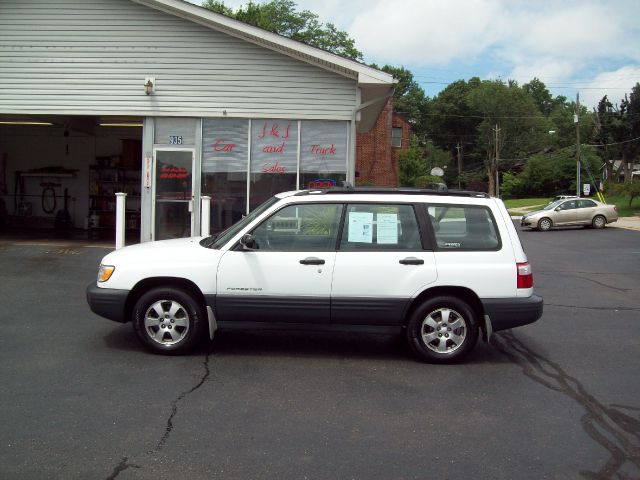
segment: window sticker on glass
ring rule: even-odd
[[[373,235],[373,213],[369,212],[349,212],[349,226],[348,241],[356,243],[372,243]]]
[[[398,244],[398,214],[387,214],[379,213],[377,216],[377,244]]]

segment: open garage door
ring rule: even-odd
[[[115,237],[115,192],[127,192],[127,243],[137,243],[140,238],[140,214],[142,117],[128,117],[0,116],[0,235],[5,238],[28,239],[82,239],[92,241],[113,241]]]

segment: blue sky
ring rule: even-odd
[[[593,108],[604,94],[615,104],[640,80],[640,0],[583,1],[466,0],[297,0],[298,10],[306,9],[318,14],[322,23],[331,22],[354,38],[367,63],[388,64],[408,68],[429,96],[434,96],[451,82],[476,76],[482,79],[513,79],[522,84],[539,77],[554,95],[563,95],[573,100],[579,91],[581,103]],[[225,0],[225,4],[233,8],[246,4],[246,0]]]

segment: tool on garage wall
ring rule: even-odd
[[[7,163],[7,153],[4,153],[0,162],[0,195],[7,195],[6,173]]]

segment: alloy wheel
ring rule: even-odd
[[[422,339],[425,345],[432,351],[439,354],[445,354],[454,352],[464,343],[467,333],[467,324],[463,316],[453,309],[444,307],[433,311],[423,320],[421,328]]]
[[[159,300],[152,304],[145,312],[144,321],[145,331],[152,340],[163,345],[175,345],[184,339],[189,330],[189,316],[186,309],[181,304],[174,300]]]

